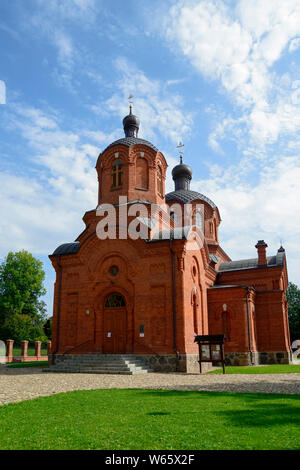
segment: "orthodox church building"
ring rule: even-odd
[[[267,244],[261,239],[253,247],[253,259],[232,261],[219,244],[220,213],[215,204],[207,197],[190,189],[192,169],[181,161],[173,170],[174,190],[165,195],[165,183],[167,164],[163,154],[151,143],[138,137],[139,121],[131,112],[123,121],[125,136],[109,145],[99,156],[96,165],[98,180],[98,208],[110,203],[116,212],[116,219],[111,222],[113,236],[99,237],[99,222],[105,222],[106,212],[95,209],[87,211],[83,217],[85,228],[75,242],[62,244],[49,257],[56,272],[54,299],[52,354],[53,363],[57,363],[68,357],[111,355],[126,355],[140,358],[154,370],[169,371],[198,372],[198,346],[194,341],[195,335],[226,334],[225,355],[228,364],[239,365],[277,363],[288,363],[290,359],[290,345],[286,293],[288,280],[285,251],[281,246],[274,255],[267,255]],[[127,227],[135,220],[139,223],[142,235],[138,237],[125,236]],[[121,211],[127,213],[127,226],[119,222]],[[191,222],[187,225],[183,215],[188,207]],[[142,206],[144,211],[132,215],[137,205]],[[182,209],[178,213],[172,207]]]

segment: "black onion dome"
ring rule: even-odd
[[[130,115],[125,116],[123,120],[123,126],[124,128],[132,125],[138,127],[138,129],[140,125],[140,121],[138,117],[132,114],[128,114]]]
[[[186,177],[190,179],[192,179],[192,171],[191,167],[187,165],[182,163],[174,167],[172,171],[172,176],[174,181],[179,177]]]
[[[125,136],[126,137],[137,137],[140,124],[140,121],[138,117],[132,114],[132,109],[130,106],[130,114],[126,116],[123,120],[123,125]]]
[[[189,190],[190,188],[190,182],[192,178],[192,168],[187,165],[183,163],[182,162],[182,156],[181,159],[180,164],[176,165],[173,169],[172,172],[172,176],[175,183],[175,191],[182,190]]]
[[[143,145],[148,147],[158,152],[158,149],[150,142],[146,140],[137,137],[140,124],[140,121],[138,117],[132,114],[132,108],[130,105],[130,112],[123,120],[123,125],[124,129],[125,137],[119,139],[115,141],[110,144],[102,151],[100,155],[102,155],[108,149],[114,146],[119,145],[123,145],[129,147],[135,145]]]
[[[189,190],[181,189],[180,190],[176,190],[167,194],[166,194],[165,198],[166,202],[176,201],[180,202],[184,204],[187,204],[195,200],[200,200],[205,202],[208,203],[213,210],[216,209],[216,205],[206,196],[198,192]]]

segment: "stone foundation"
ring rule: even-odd
[[[264,364],[291,364],[291,353],[286,351],[281,352],[243,352],[225,353],[225,361],[226,365],[235,366],[263,365]]]
[[[292,362],[292,353],[290,352],[284,351],[282,352],[260,352],[258,353],[259,357],[259,364],[291,364]]]
[[[199,358],[197,354],[183,354],[185,355],[180,355],[177,359],[176,355],[150,356],[143,356],[143,358],[155,372],[172,372],[195,373],[200,373],[199,365],[198,360]],[[202,363],[202,374],[212,369],[211,363]]]
[[[172,372],[195,373],[199,374],[200,372],[197,354],[187,354],[181,355],[177,358],[175,354],[171,355],[154,355],[132,354],[132,356],[135,356],[144,360],[145,364],[155,372],[164,372],[162,373]],[[70,354],[66,355],[62,354],[51,354],[48,356],[49,360],[49,364],[53,365],[64,360],[66,356],[84,356],[84,354]],[[202,363],[202,374],[212,369],[212,363]],[[126,354],[122,355],[126,357]]]

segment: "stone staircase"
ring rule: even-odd
[[[44,372],[77,373],[109,374],[123,374],[128,375],[152,372],[152,371],[141,357],[129,354],[120,354],[122,355],[114,354],[113,355],[107,354],[69,354],[59,357],[57,357],[55,365],[50,365],[47,369],[43,369]]]

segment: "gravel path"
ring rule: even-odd
[[[10,369],[0,368],[0,405],[69,391],[110,388],[134,388],[213,391],[260,393],[300,394],[300,374],[276,374],[228,375],[210,374],[206,375],[170,373],[166,374],[158,373],[139,374],[130,376],[120,375],[46,373],[39,368]]]

